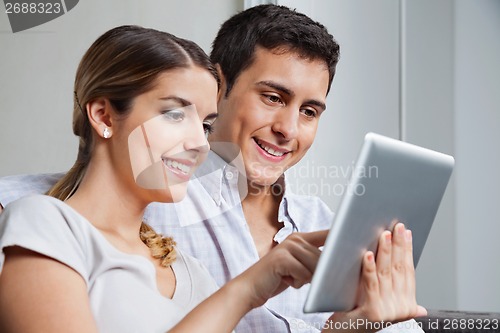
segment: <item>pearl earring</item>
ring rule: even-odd
[[[107,139],[111,137],[111,134],[108,128],[106,127],[103,132],[103,136],[106,140]]]

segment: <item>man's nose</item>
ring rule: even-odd
[[[290,108],[283,108],[277,113],[272,126],[272,130],[282,136],[285,140],[289,141],[296,138],[298,134],[298,130],[300,111],[296,108],[288,107]]]

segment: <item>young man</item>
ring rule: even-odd
[[[321,114],[326,108],[326,98],[332,82],[339,54],[339,46],[323,26],[304,15],[280,6],[265,5],[251,8],[234,16],[224,23],[214,41],[211,57],[216,64],[222,79],[218,105],[219,117],[209,138],[212,151],[189,185],[188,198],[177,204],[151,204],[143,218],[158,231],[174,236],[186,251],[203,262],[220,285],[242,272],[294,231],[306,232],[329,228],[333,214],[319,198],[294,195],[287,190],[284,172],[302,158],[313,142]],[[304,314],[302,310],[308,290],[306,286],[299,289],[290,288],[261,307],[250,312],[238,325],[237,332],[318,332],[330,314]],[[11,201],[29,193],[46,191],[60,175],[11,177],[0,180],[0,203],[4,205]]]

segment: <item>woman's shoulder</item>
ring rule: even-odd
[[[55,198],[43,195],[30,195],[10,203],[0,215],[0,253],[8,246],[18,246],[56,260],[72,268],[86,279],[88,265],[86,256],[92,243],[92,235],[87,225],[83,223],[81,217],[65,203]]]
[[[68,242],[71,239],[82,244],[86,243],[93,233],[90,223],[76,211],[64,202],[56,198],[50,196],[37,194],[21,198],[7,205],[4,210],[0,215],[0,234],[6,235],[10,234],[14,236],[17,232],[21,232],[26,237],[56,241],[60,243]]]
[[[63,221],[67,222],[73,220],[79,220],[80,218],[72,208],[62,201],[56,198],[46,195],[34,194],[16,200],[7,205],[4,210],[0,215],[0,220],[16,220],[16,224],[20,220],[27,220],[32,221],[29,223],[36,223],[36,221],[43,221],[49,224],[57,224]]]
[[[66,204],[60,200],[53,197],[47,195],[37,194],[33,194],[18,199],[14,201],[7,205],[4,210],[5,212],[14,211],[18,211],[18,210],[29,213],[39,208],[50,209],[65,209]]]

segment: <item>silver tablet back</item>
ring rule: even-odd
[[[396,219],[404,223],[406,227],[412,230],[413,240],[414,261],[416,266],[419,259],[453,169],[454,161],[453,157],[417,146],[369,132],[366,136],[349,184],[335,217],[311,283],[310,290],[304,308],[304,312],[325,312],[350,310],[354,307],[360,275],[363,254],[368,250],[375,252],[380,234],[387,229],[393,229],[391,223]]]

